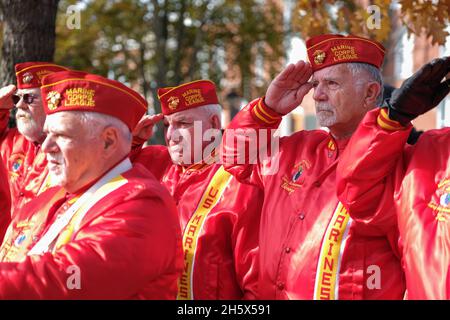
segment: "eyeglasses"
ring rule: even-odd
[[[14,105],[17,105],[23,97],[23,101],[27,104],[29,105],[33,103],[34,99],[38,98],[38,96],[31,94],[27,93],[23,95],[12,94],[12,98]]]

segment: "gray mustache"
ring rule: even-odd
[[[316,112],[327,111],[332,112],[333,110],[332,108],[328,108],[316,107]]]
[[[31,114],[26,112],[20,111],[21,112],[17,111],[16,116],[16,118],[20,118],[23,117],[29,119],[31,119]]]

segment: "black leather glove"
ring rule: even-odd
[[[407,124],[418,116],[425,113],[439,104],[450,91],[450,79],[441,82],[444,77],[450,72],[450,57],[445,57],[432,60],[421,68],[409,78],[405,80],[399,89],[394,90],[390,99],[386,99],[383,106],[388,107],[389,118],[399,122],[403,125]]]

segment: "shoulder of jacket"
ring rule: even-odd
[[[326,131],[318,129],[314,130],[302,130],[295,132],[289,136],[281,137],[280,142],[284,144],[285,143],[289,144],[294,143],[311,143],[316,144],[321,142],[321,141],[329,139],[329,135]]]

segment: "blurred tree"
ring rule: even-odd
[[[55,24],[56,16],[59,0],[43,0],[41,1],[29,0],[16,1],[12,0],[0,0],[0,41],[2,44],[0,56],[0,87],[17,82],[16,81],[14,66],[17,63],[28,61],[53,61],[53,57],[55,49]],[[9,126],[15,127],[15,109],[11,112]]]
[[[209,78],[217,84],[220,90],[226,69],[231,65],[238,66],[242,80],[241,91],[250,96],[250,91],[245,89],[256,75],[253,66],[256,55],[262,56],[268,65],[284,56],[282,20],[282,13],[273,1],[249,0],[216,0],[212,1],[202,0],[89,0],[78,3],[81,9],[81,29],[72,31],[65,26],[64,16],[59,16],[57,23],[57,51],[55,60],[59,63],[81,69],[102,74],[130,84],[152,101],[156,112],[160,111],[156,93],[158,87],[171,86],[201,78]],[[64,12],[69,5],[77,4],[76,1],[61,0],[60,11]],[[270,70],[273,76],[278,70]],[[157,141],[161,141],[161,129]]]
[[[2,23],[2,43],[0,67],[0,85],[3,86],[15,82],[14,64],[26,61],[52,61],[55,48],[55,26],[56,14],[59,0],[44,0],[40,1],[30,0],[23,0],[19,1],[11,0],[0,0],[0,15]]]
[[[418,1],[420,0],[398,0],[402,7],[401,11],[402,13],[402,21],[407,27],[409,33],[419,34],[423,32],[432,39],[432,44],[445,45],[445,38],[450,34],[445,30],[450,24],[450,0]]]
[[[298,31],[304,38],[320,34],[332,32],[344,32],[364,36],[364,35],[381,42],[387,40],[391,30],[391,25],[389,15],[393,1],[387,0],[330,0],[326,1],[312,0],[296,0],[296,5],[292,21],[294,31]],[[449,33],[445,30],[450,23],[450,0],[399,0],[395,2],[402,8],[400,14],[402,23],[406,26],[409,34],[419,35],[423,32],[426,36],[431,38],[432,43],[443,45]],[[380,18],[377,26],[376,18]]]

